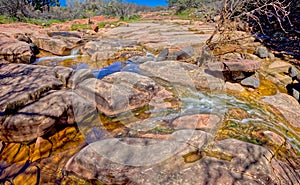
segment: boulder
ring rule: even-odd
[[[267,96],[262,99],[262,101],[269,104],[281,113],[285,119],[289,122],[291,126],[297,129],[300,129],[300,106],[297,100],[292,97],[288,95],[283,93],[280,93],[273,96]]]
[[[4,63],[0,65],[0,84],[1,88],[0,95],[0,112],[6,112],[8,113],[17,110],[27,103],[39,99],[42,95],[50,90],[60,88],[63,84],[60,80],[56,78],[53,69],[48,67],[38,66],[34,65],[16,64],[12,64]]]
[[[16,112],[12,115],[7,117],[3,123],[0,127],[0,139],[7,142],[26,142],[31,141],[48,133],[52,131],[52,130],[56,125],[80,123],[84,117],[94,113],[95,107],[84,99],[79,96],[75,93],[71,91],[52,91],[37,101],[27,104],[21,109]]]
[[[33,38],[33,42],[41,49],[49,52],[56,55],[66,55],[70,54],[72,47],[71,47],[66,43],[62,40],[57,38],[45,37],[36,37],[38,38]]]
[[[36,58],[35,56],[36,52],[33,50],[32,49],[28,43],[20,41],[1,35],[0,36],[0,60],[5,60],[14,63],[28,63],[26,64],[32,63],[34,62]]]
[[[136,109],[141,108],[146,105],[147,105],[157,92],[159,87],[155,83],[155,82],[147,77],[133,73],[129,72],[119,72],[121,73],[116,73],[109,76],[105,77],[105,81],[95,79],[91,78],[79,83],[75,89],[79,94],[95,104],[100,112],[110,116]]]
[[[199,152],[179,153],[175,153],[167,160],[162,160],[157,163],[147,164],[153,157],[158,156],[166,150],[162,147],[154,151],[152,146],[164,141],[135,138],[116,140],[112,139],[97,142],[90,144],[69,160],[66,166],[66,170],[86,179],[97,179],[106,184],[143,184],[147,185],[156,184],[198,184],[202,185],[227,184],[297,184],[300,178],[297,172],[286,163],[273,158],[273,154],[266,148],[256,145],[233,139],[228,139],[215,142],[211,150],[211,154],[203,155]],[[145,163],[135,166],[129,163],[139,159]],[[199,131],[192,134],[196,136],[205,135],[205,133]],[[135,145],[140,147],[134,147],[141,150],[137,151],[127,149]],[[196,146],[201,148],[205,142]],[[197,138],[203,141],[206,137]],[[174,138],[180,135],[173,134]],[[175,145],[170,144],[168,148]],[[191,131],[184,134],[191,134]],[[193,136],[188,137],[193,140]],[[186,152],[189,150],[182,150]]]
[[[259,69],[260,69],[261,65],[262,64],[258,61],[245,59],[243,60],[228,60],[217,62],[209,63],[208,65],[208,69],[212,71],[237,71],[250,72],[254,72]]]

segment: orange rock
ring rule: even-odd
[[[92,27],[92,30],[96,32],[98,32],[99,28],[100,27],[96,24],[95,23]]]
[[[117,27],[122,27],[120,26],[124,27],[128,27],[130,25],[126,22],[119,22],[117,25]]]

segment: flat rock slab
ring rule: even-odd
[[[0,59],[8,61],[14,63],[27,63],[27,64],[31,63],[35,61],[35,56],[28,43],[19,41],[16,39],[12,39],[12,38],[1,35],[0,36]]]
[[[178,25],[178,21],[175,22],[150,23],[130,23],[128,27],[120,27],[112,29],[105,33],[104,36],[108,38],[118,38],[122,37],[123,38],[136,40],[140,43],[146,48],[152,51],[158,51],[164,48],[169,47],[188,46],[186,45],[198,46],[205,43],[205,42],[209,37],[213,30],[214,25],[208,25],[198,26],[200,30],[203,29],[210,30],[203,34],[198,34],[193,31],[190,31],[188,26],[184,26]]]
[[[245,59],[243,60],[228,60],[217,62],[209,63],[208,68],[209,70],[214,71],[237,71],[250,72],[254,72],[259,69],[260,69],[261,65],[260,61],[250,60]]]
[[[176,119],[172,122],[172,125],[174,125],[176,129],[202,129],[208,131],[217,128],[221,122],[221,120],[219,116],[211,114],[196,114],[194,115],[189,115],[180,117]]]
[[[37,44],[38,47],[53,54],[58,55],[66,55],[70,54],[71,49],[75,47],[75,46],[68,45],[67,43],[62,40],[57,38],[45,37],[34,37],[33,40],[34,43]]]
[[[272,153],[268,150],[260,146],[233,139],[225,139],[227,140],[217,141],[211,151],[214,155],[209,155],[204,156],[200,153],[191,153],[184,155],[199,155],[196,161],[189,163],[185,163],[184,158],[181,154],[175,154],[170,158],[159,163],[145,166],[138,166],[126,165],[126,162],[133,158],[132,150],[126,150],[125,146],[121,152],[111,152],[119,150],[110,150],[110,156],[100,152],[101,141],[93,143],[84,148],[69,161],[66,166],[66,170],[86,179],[97,179],[106,184],[121,184],[125,183],[134,184],[144,184],[148,185],[155,184],[201,184],[199,185],[231,184],[297,184],[300,178],[299,174],[291,168],[285,163],[274,158]],[[158,155],[157,151],[148,153],[144,152],[140,153],[145,158]],[[148,147],[155,143],[144,139],[141,146]],[[140,142],[140,139],[131,138],[131,144]],[[120,156],[124,162],[115,162]],[[205,133],[200,131],[194,135],[202,135]]]
[[[78,84],[76,88],[76,92],[88,100],[96,105],[99,111],[105,114],[110,116],[118,114],[124,112],[140,108],[148,104],[158,91],[159,87],[153,80],[145,76],[139,75],[135,73],[127,72],[119,72],[121,73],[116,73],[111,76],[107,76],[104,81],[96,79],[88,79]]]
[[[42,136],[51,131],[54,126],[60,124],[69,124],[80,123],[84,117],[90,114],[93,114],[96,109],[93,105],[85,100],[75,93],[71,91],[57,91],[49,92],[48,94],[37,101],[28,104],[23,108],[17,111],[14,115],[7,117],[3,123],[0,127],[0,139],[7,142],[21,142],[32,141],[38,137]]]
[[[2,113],[16,110],[24,105],[28,102],[38,99],[42,94],[50,90],[59,88],[64,84],[56,78],[54,72],[52,68],[40,66],[31,65],[19,64],[0,63],[0,84],[1,88],[0,95],[0,110]]]
[[[211,75],[204,72],[204,70],[195,65],[179,62],[173,61],[169,61],[151,62],[152,61],[141,64],[139,67],[140,71],[145,75],[150,77],[154,79],[160,79],[174,86],[179,85],[197,89],[216,90],[223,90],[224,85],[225,81],[220,78],[217,78]]]
[[[135,40],[112,39],[101,39],[103,40],[93,41],[87,42],[81,49],[81,53],[88,55],[92,58],[93,61],[98,61],[109,60],[114,59],[120,57],[118,52],[122,50],[127,48],[129,53],[133,54],[134,56],[134,52],[141,51],[137,54],[141,55],[142,54],[142,48],[138,46],[138,42]],[[122,57],[120,58],[126,58],[124,57],[120,56]],[[132,49],[132,51],[129,50]]]
[[[300,106],[297,100],[291,96],[283,93],[279,93],[279,94],[272,96],[267,96],[262,99],[262,101],[267,103],[271,105],[281,113],[284,117],[294,128],[299,129],[300,129]]]

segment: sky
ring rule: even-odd
[[[166,1],[164,0],[128,0],[125,2],[134,3],[135,3],[139,5],[155,6],[162,6],[167,5]],[[61,5],[61,6],[65,6],[66,4],[66,0],[59,0]]]

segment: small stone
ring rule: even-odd
[[[99,28],[100,27],[96,24],[95,23],[92,27],[92,30],[96,32],[98,32]]]
[[[157,58],[157,61],[163,61],[167,59],[169,53],[169,49],[167,48],[166,48],[160,52]]]
[[[255,54],[261,58],[268,58],[269,56],[269,52],[267,48],[263,46],[260,46],[256,48],[255,53]]]
[[[249,77],[242,80],[241,83],[242,85],[254,88],[256,89],[257,88],[260,86],[260,80],[258,76],[258,74],[254,75],[253,75]]]
[[[179,58],[177,59],[186,59],[190,58],[194,56],[194,48],[190,46],[187,46],[181,49],[181,50],[183,53],[177,57]]]
[[[290,76],[293,77],[297,75],[299,73],[295,67],[291,66],[290,66],[288,70]]]
[[[125,27],[129,27],[129,24],[126,22],[118,22],[117,25],[117,27],[122,27],[120,26]]]

